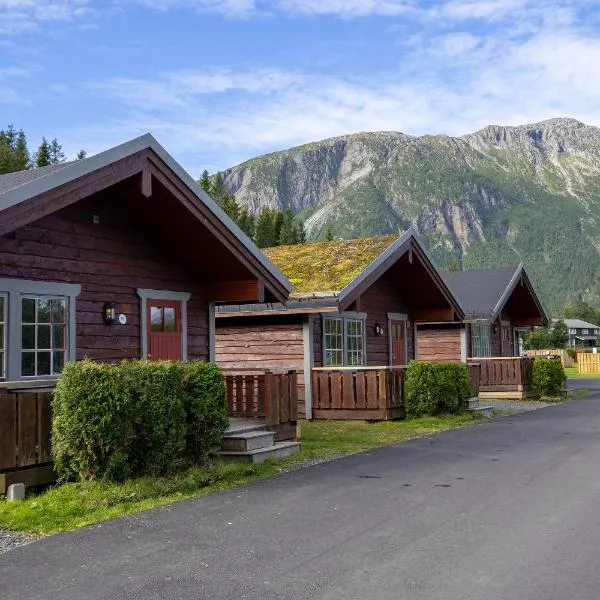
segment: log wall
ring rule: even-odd
[[[451,328],[421,328],[417,327],[417,360],[434,361],[461,361],[461,330],[459,327]]]

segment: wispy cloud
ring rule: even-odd
[[[86,17],[97,12],[92,4],[99,4],[93,0],[0,0],[0,34],[14,34],[37,31],[43,23],[52,22],[67,22]]]

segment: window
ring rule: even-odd
[[[487,357],[491,356],[490,331],[490,324],[471,324],[471,353],[473,357]]]
[[[0,295],[0,379],[4,379],[6,371],[6,306],[7,304],[5,296]]]
[[[66,348],[67,302],[66,298],[22,297],[21,302],[21,376],[26,377],[57,375],[62,371],[65,362]]]
[[[588,330],[587,328],[583,328],[582,331],[582,335],[588,335]]]
[[[573,335],[574,335],[578,332],[577,331],[575,328],[571,328],[570,330],[569,328],[569,333]]]
[[[364,320],[360,319],[345,317],[337,318],[324,318],[324,359],[323,364],[326,366],[359,366],[364,364]]]

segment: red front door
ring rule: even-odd
[[[406,320],[394,320],[390,320],[392,360],[392,366],[401,366],[406,364]]]
[[[161,360],[182,360],[182,340],[181,301],[157,300],[152,299],[147,301],[147,327],[148,349],[148,359]]]

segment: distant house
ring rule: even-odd
[[[548,319],[530,280],[522,264],[515,268],[494,268],[482,270],[443,273],[443,278],[463,308],[465,315],[465,340],[469,357],[486,357],[519,356],[523,353],[522,333],[530,330],[534,327],[547,324]]]
[[[216,362],[226,368],[292,368],[298,370],[300,385],[300,412],[311,416],[310,377],[305,377],[313,367],[400,366],[415,358],[417,326],[424,323],[461,323],[464,317],[462,309],[413,232],[409,231],[397,239],[392,236],[315,243],[266,249],[265,254],[293,283],[293,291],[288,302],[264,302],[248,305],[233,304],[216,306]]]
[[[565,324],[569,330],[569,341],[568,343],[570,347],[593,347],[597,345],[596,340],[600,335],[600,326],[578,319],[564,319]]]

